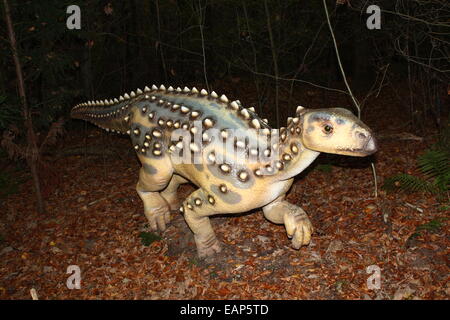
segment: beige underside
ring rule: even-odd
[[[251,184],[239,184],[235,174],[227,176],[218,174],[214,175],[207,166],[207,155],[214,146],[210,145],[203,148],[201,165],[173,163],[169,149],[163,150],[162,156],[157,158],[144,156],[138,152],[138,157],[142,164],[136,189],[144,204],[144,211],[151,227],[155,230],[165,230],[167,224],[170,220],[170,211],[178,209],[182,205],[185,220],[193,232],[199,256],[204,257],[212,255],[220,250],[220,245],[212,228],[209,217],[218,214],[227,214],[247,212],[253,209],[263,207],[264,216],[272,222],[285,225],[288,236],[292,237],[293,247],[296,248],[309,243],[312,230],[312,226],[303,210],[285,201],[284,196],[292,184],[293,179],[289,176],[280,181],[280,174],[261,177],[254,177],[253,172],[262,164],[257,162],[233,165],[233,170],[238,167],[245,167],[251,176]],[[192,193],[181,203],[176,192],[180,184],[190,181],[199,188]],[[136,112],[134,120],[149,127],[153,125]],[[212,189],[225,184],[228,197]],[[236,164],[240,159],[237,155],[230,162]],[[143,167],[155,169],[156,173],[147,171]],[[300,156],[295,161],[303,161]],[[167,145],[167,137],[164,144]],[[230,198],[229,194],[235,195]]]

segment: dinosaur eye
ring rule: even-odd
[[[331,134],[333,131],[333,127],[331,125],[327,124],[323,127],[323,129],[324,133],[329,134]]]

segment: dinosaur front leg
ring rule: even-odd
[[[308,245],[311,239],[311,235],[314,229],[305,211],[301,208],[290,203],[284,200],[284,195],[262,208],[263,209],[264,216],[270,221],[277,224],[284,224],[285,226],[288,237],[292,239],[292,244],[293,248],[298,249],[304,245]]]
[[[209,216],[219,213],[217,210],[218,206],[213,197],[209,195],[202,189],[199,189],[194,192],[184,201],[182,206],[180,209],[184,214],[185,219],[188,225],[193,232],[199,258],[203,258],[214,255],[216,253],[221,251],[221,247],[220,243],[217,239],[210,221]]]

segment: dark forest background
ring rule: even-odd
[[[63,131],[81,123],[67,122],[70,109],[76,104],[88,100],[111,98],[152,83],[176,86],[194,86],[230,95],[252,106],[274,126],[283,125],[298,103],[308,107],[308,97],[319,96],[321,107],[334,107],[330,95],[342,96],[346,104],[341,106],[357,111],[344,84],[322,1],[304,0],[198,0],[190,1],[180,0],[82,1],[66,0],[24,1],[2,0],[0,7],[0,128],[2,135],[2,153],[14,159],[23,158],[30,164],[38,162],[43,147],[52,143]],[[410,0],[350,1],[326,1],[346,77],[360,105],[363,118],[371,100],[388,92],[397,100],[395,106],[389,101],[377,105],[374,116],[388,121],[401,115],[399,127],[414,134],[423,135],[430,131],[437,132],[448,126],[446,119],[448,110],[450,7],[448,0]],[[21,102],[17,75],[5,16],[7,3],[17,42],[16,51],[22,67],[26,97]],[[81,30],[70,30],[66,27],[67,7],[75,3],[81,7]],[[366,7],[374,4],[381,8],[381,30],[368,30]]]
[[[322,1],[291,0],[277,1],[266,0],[244,1],[221,0],[197,1],[154,0],[108,1],[98,0],[82,1],[49,0],[45,1],[10,1],[11,12],[24,74],[29,104],[33,111],[33,119],[37,128],[44,128],[61,115],[66,115],[74,104],[84,100],[112,97],[148,84],[163,83],[176,86],[190,84],[220,91],[224,90],[213,85],[221,80],[238,93],[243,84],[256,88],[257,107],[261,113],[270,113],[275,104],[279,105],[281,122],[289,114],[297,101],[291,101],[287,104],[275,101],[275,89],[289,100],[294,92],[314,88],[304,80],[318,86],[345,90],[336,61],[336,57],[326,20]],[[450,70],[449,56],[450,4],[446,0],[417,1],[405,0],[367,1],[327,1],[344,68],[356,93],[362,97],[370,93],[375,94],[383,87],[400,85],[408,87],[403,111],[409,115],[411,128],[420,129],[438,124],[443,112],[442,96],[446,96]],[[0,51],[0,130],[20,121],[16,76],[2,10]],[[81,9],[81,30],[68,30],[66,26],[66,7],[77,3]],[[378,4],[382,10],[381,30],[368,30],[366,7],[370,4]],[[275,126],[276,119],[270,119]]]

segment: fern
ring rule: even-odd
[[[423,192],[438,193],[438,188],[434,184],[430,182],[415,176],[407,174],[398,174],[386,179],[384,183],[382,188],[387,191],[391,192],[397,189],[400,189],[405,191],[416,192],[422,191]]]
[[[450,150],[450,119],[449,117],[447,125],[442,128],[441,131],[440,136],[439,134],[438,140],[434,146],[435,149],[442,150]]]
[[[419,157],[418,162],[418,166],[423,174],[430,179],[434,179],[434,184],[441,192],[445,192],[449,189],[450,179],[450,152],[443,150],[430,150],[423,155]]]
[[[431,150],[419,157],[418,162],[419,167],[424,174],[433,177],[444,175],[450,171],[449,162],[449,156],[448,152],[437,150]]]
[[[433,146],[417,159],[418,168],[423,176],[423,178],[407,174],[398,174],[386,179],[382,188],[388,191],[393,191],[398,189],[413,192],[427,192],[437,194],[442,194],[449,191],[450,181],[450,152],[447,146],[448,136],[450,131],[448,130],[442,132],[439,142]]]
[[[436,218],[424,224],[417,226],[414,233],[407,239],[407,242],[412,240],[418,237],[422,234],[422,232],[426,231],[434,233],[438,231],[444,226],[445,221],[449,220],[446,218]]]

